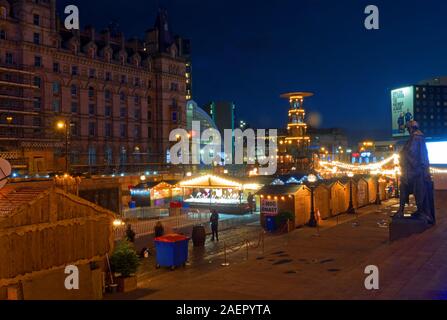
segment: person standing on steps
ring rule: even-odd
[[[215,209],[211,210],[211,214],[210,221],[211,225],[212,237],[211,241],[214,241],[215,237],[217,241],[219,241],[218,236],[218,229],[219,215]]]

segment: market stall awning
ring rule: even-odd
[[[206,174],[208,175],[204,175],[181,181],[179,184],[180,187],[187,188],[235,188],[242,189],[243,184],[237,181],[210,174]]]
[[[294,194],[304,186],[300,185],[267,185],[260,189],[256,194],[259,195],[292,195]]]

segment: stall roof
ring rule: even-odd
[[[200,188],[242,188],[242,183],[233,179],[225,178],[218,176],[210,174],[199,176],[184,180],[179,183],[179,187]]]
[[[295,194],[299,189],[303,187],[302,185],[267,185],[260,189],[256,194],[261,195],[286,195]]]
[[[160,181],[150,181],[138,184],[137,186],[136,184],[136,188],[146,188],[151,189],[156,187],[159,185],[164,183],[169,185],[170,186],[174,186],[180,181],[178,180],[164,180]]]

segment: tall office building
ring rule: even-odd
[[[432,138],[443,138],[447,137],[447,77],[440,77],[423,81],[417,84],[397,89],[391,91],[392,134],[394,138],[406,137],[408,134],[405,127],[406,122],[413,119],[417,121],[426,136]]]
[[[56,0],[0,0],[0,156],[10,160],[15,168],[32,173],[65,170],[66,148],[69,144],[68,155],[70,170],[78,172],[91,172],[132,171],[147,168],[151,163],[167,161],[165,155],[170,146],[169,134],[172,129],[186,126],[186,65],[189,60],[188,41],[172,35],[166,10],[159,10],[154,26],[146,31],[144,39],[127,39],[115,28],[108,28],[99,33],[91,26],[83,30],[67,30],[56,14]],[[66,123],[58,128],[56,123]],[[181,52],[188,52],[184,57]]]
[[[223,138],[225,129],[229,129],[234,130],[235,128],[235,106],[233,102],[211,102],[205,106],[205,109],[209,114],[213,120],[217,127]]]

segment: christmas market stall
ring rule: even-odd
[[[135,186],[130,188],[131,200],[134,203],[131,203],[130,207],[164,207],[168,206],[170,202],[182,201],[183,195],[183,189],[178,186],[178,180],[167,180],[165,181],[153,181],[141,183]]]
[[[237,180],[210,174],[206,174],[181,181],[178,185],[182,188],[185,195],[184,202],[192,208],[205,209],[216,209],[219,213],[234,214],[243,214],[250,211],[247,199],[249,193],[254,193],[261,187],[257,184],[250,183],[244,184]]]

